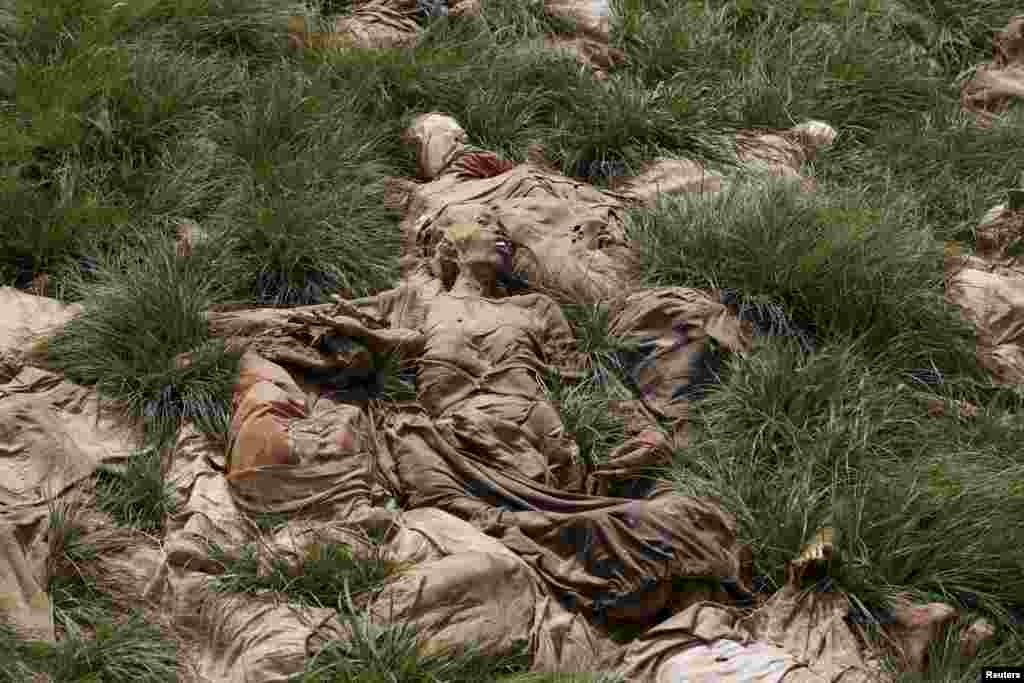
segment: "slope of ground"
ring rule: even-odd
[[[287,36],[297,13],[325,26],[356,3],[313,0],[308,6],[277,0],[1,0],[0,5],[0,283],[83,305],[84,311],[43,349],[52,369],[95,389],[145,426],[147,453],[160,452],[185,420],[224,442],[239,357],[208,331],[202,312],[216,306],[313,304],[377,292],[399,276],[402,207],[391,198],[395,179],[416,176],[415,158],[400,137],[415,114],[440,110],[457,118],[473,143],[517,162],[537,148],[563,173],[580,176],[600,167],[636,170],[655,156],[676,155],[730,170],[721,140],[741,129],[781,129],[810,118],[828,121],[840,136],[813,164],[814,194],[736,186],[709,202],[670,200],[629,213],[646,284],[736,289],[751,301],[778,304],[813,328],[818,343],[811,353],[775,341],[724,363],[721,384],[695,407],[690,442],[676,452],[673,466],[680,491],[718,499],[738,517],[740,539],[752,545],[763,584],[782,585],[785,565],[815,528],[830,525],[843,561],[832,580],[869,607],[896,593],[957,605],[962,625],[982,615],[998,626],[998,635],[975,660],[962,658],[953,637],[933,646],[927,670],[904,680],[974,681],[981,666],[1024,662],[1024,529],[1023,390],[994,382],[976,359],[974,330],[944,298],[944,249],[974,250],[976,224],[1020,181],[1024,117],[1013,109],[985,127],[961,107],[959,88],[973,66],[991,58],[991,36],[1022,8],[1009,0],[787,2],[626,0],[611,3],[611,46],[622,54],[601,79],[571,55],[539,49],[544,37],[568,28],[536,2],[482,1],[479,13],[425,21],[415,45],[398,49],[297,49]],[[173,503],[157,457],[142,455],[95,475],[94,496],[102,524],[57,510],[51,593],[60,630],[55,644],[29,643],[0,630],[0,681],[175,681],[176,636],[143,610],[123,609],[87,569],[96,555],[156,534]],[[357,637],[309,661],[305,681],[535,681],[517,658],[430,658],[400,626],[383,635],[353,626]],[[621,428],[603,407],[622,389],[597,384],[552,388],[569,428],[591,458],[609,450]],[[356,575],[349,558],[328,553],[303,584],[241,564],[226,573],[223,589],[323,596],[343,592],[329,580],[332,563]],[[600,315],[579,306],[569,315],[594,358],[615,356]],[[935,404],[973,404],[975,416],[928,413]],[[206,234],[181,258],[182,233],[191,226]],[[119,529],[129,540],[98,537],[90,524]],[[402,380],[392,362],[387,385],[401,394]]]

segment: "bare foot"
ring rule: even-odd
[[[972,622],[970,626],[963,631],[959,639],[959,648],[961,656],[966,658],[970,658],[975,656],[983,643],[991,638],[995,635],[996,629],[990,622],[983,618],[979,618]]]
[[[943,603],[931,603],[924,605],[914,605],[907,601],[900,601],[893,605],[894,623],[889,626],[889,630],[903,659],[906,670],[914,672],[923,672],[925,668],[928,646],[957,615],[957,609]]]
[[[832,560],[838,555],[834,545],[835,535],[833,528],[827,526],[817,529],[812,539],[803,545],[797,558],[790,562],[788,568],[788,582],[797,586],[805,576],[810,577],[821,578],[826,572]]]

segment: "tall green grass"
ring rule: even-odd
[[[809,357],[791,345],[765,342],[751,358],[730,360],[726,382],[696,406],[690,444],[676,457],[675,476],[682,491],[716,498],[737,515],[740,537],[752,546],[758,571],[781,586],[785,565],[816,528],[830,524],[836,531],[842,560],[829,572],[836,584],[864,602],[879,604],[901,591],[962,606],[964,600],[1001,623],[1003,643],[1021,644],[1022,635],[1007,614],[1024,593],[1019,571],[1024,559],[1016,550],[1021,540],[1020,525],[1013,522],[1024,513],[1018,491],[1024,484],[1024,471],[1015,444],[1020,428],[1013,414],[986,406],[978,423],[928,414],[927,400],[935,394],[912,387],[868,359],[863,349],[851,344],[830,344]]]
[[[978,376],[971,329],[943,299],[941,245],[922,223],[915,206],[900,196],[873,197],[850,188],[841,193],[802,194],[785,182],[752,180],[738,183],[711,199],[684,197],[667,199],[652,208],[630,214],[628,230],[640,256],[645,279],[652,285],[684,285],[710,289],[730,288],[752,297],[764,297],[784,304],[795,318],[812,322],[820,338],[859,339],[878,361],[902,371],[934,365],[948,372]]]
[[[215,590],[238,593],[272,592],[285,596],[291,601],[318,607],[345,608],[343,597],[347,593],[358,595],[379,587],[397,568],[385,558],[382,547],[371,558],[354,555],[351,547],[338,543],[316,543],[309,548],[298,566],[292,566],[284,559],[273,555],[254,545],[246,546],[237,557],[216,546],[211,547],[210,558],[222,566],[223,571],[212,580]]]
[[[974,362],[972,331],[942,299],[942,240],[970,243],[975,222],[1020,178],[1021,114],[981,130],[959,111],[956,84],[970,66],[989,58],[991,35],[1020,9],[1010,0],[763,2],[744,0],[616,0],[612,42],[626,52],[626,63],[601,83],[567,57],[538,50],[536,40],[570,27],[543,14],[538,3],[483,2],[481,17],[438,19],[408,50],[291,52],[285,39],[286,16],[297,11],[327,21],[350,3],[320,0],[305,8],[284,0],[8,0],[0,4],[0,283],[25,285],[36,273],[49,273],[54,296],[82,301],[86,310],[45,348],[50,364],[141,418],[155,444],[165,444],[183,420],[223,434],[237,359],[208,336],[202,312],[215,303],[291,305],[364,294],[391,286],[397,274],[399,215],[383,201],[386,176],[413,176],[416,159],[398,136],[414,114],[435,109],[457,117],[474,143],[519,160],[533,141],[567,174],[596,159],[620,160],[633,169],[657,154],[685,156],[728,168],[727,139],[737,128],[784,128],[807,118],[825,119],[839,130],[839,139],[804,170],[819,181],[814,196],[750,178],[709,201],[669,200],[628,217],[647,284],[735,289],[748,298],[781,303],[794,318],[813,324],[820,343],[812,354],[775,342],[729,360],[722,386],[694,406],[691,442],[675,462],[681,491],[718,498],[738,517],[741,536],[755,547],[759,571],[778,585],[785,562],[819,524],[836,526],[843,560],[833,579],[859,599],[880,602],[896,590],[975,605],[1003,628],[997,643],[974,662],[959,662],[950,643],[937,643],[926,680],[970,681],[981,663],[1004,664],[1024,649],[1006,610],[1021,599],[1019,418],[1024,393],[992,384]],[[360,623],[356,637],[311,659],[305,681],[488,680],[526,665],[423,654],[412,631]],[[611,398],[618,349],[599,308],[574,311],[577,337],[593,361],[594,376],[580,384],[554,387],[565,421],[587,455],[599,460],[623,435],[604,407]],[[59,680],[103,680],[104,675],[168,681],[170,650],[135,642],[146,630],[114,622],[91,639],[70,630]],[[142,458],[98,476],[98,503],[122,523],[155,530],[164,513],[159,461]],[[339,592],[326,561],[305,583],[250,563],[226,574],[239,588]],[[211,238],[186,259],[175,256],[170,242],[179,221],[197,222]],[[975,419],[927,416],[929,398],[970,400],[982,409]],[[82,562],[90,551],[69,534],[59,557]],[[3,631],[0,646],[28,663],[30,651]],[[81,584],[54,586],[68,611]],[[932,386],[914,379],[930,367],[943,379]],[[107,663],[93,671],[76,652]],[[409,391],[392,383],[392,399]]]
[[[400,622],[383,624],[351,611],[343,619],[349,633],[347,638],[333,641],[308,661],[304,672],[294,678],[295,683],[426,683],[441,680],[457,683],[494,680],[501,676],[528,670],[529,660],[525,643],[509,652],[501,653],[486,652],[472,643],[465,643],[454,649],[428,652],[424,638],[412,625]]]
[[[84,292],[84,311],[46,342],[44,351],[48,362],[74,382],[96,386],[101,395],[119,405],[131,416],[142,421],[152,442],[165,445],[183,420],[205,424],[209,416],[229,403],[237,367],[237,353],[226,351],[220,341],[209,339],[203,311],[214,300],[217,286],[199,263],[177,257],[166,243],[122,252],[99,267],[94,283],[77,282]],[[180,355],[191,353],[191,362],[183,363]]]

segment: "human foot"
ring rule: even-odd
[[[928,646],[958,614],[956,609],[943,603],[929,603],[925,605],[914,605],[905,600],[901,600],[892,606],[893,622],[889,627],[890,635],[894,638],[896,646],[903,659],[906,670],[914,672],[923,672],[925,668]]]

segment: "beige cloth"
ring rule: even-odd
[[[507,651],[517,643],[528,643],[534,655],[534,669],[544,671],[583,671],[615,647],[608,639],[597,632],[578,614],[570,613],[545,593],[543,584],[522,558],[468,523],[436,508],[422,508],[403,513],[398,522],[398,531],[388,542],[388,557],[397,563],[416,563],[377,595],[369,610],[380,619],[410,623],[430,634],[426,646],[434,652],[473,641],[493,652]]]
[[[41,544],[32,549],[22,540],[19,526],[0,522],[0,619],[10,624],[18,635],[25,638],[53,641],[55,636],[49,598],[46,589],[45,557],[40,557]]]
[[[513,269],[526,274],[532,286],[555,296],[578,302],[608,301],[620,297],[634,279],[633,254],[625,235],[623,215],[627,207],[654,202],[661,193],[713,193],[722,190],[724,177],[691,160],[659,158],[633,178],[620,180],[613,191],[603,190],[532,164],[523,164],[490,178],[465,178],[459,174],[455,162],[468,148],[464,129],[451,117],[434,112],[417,117],[404,137],[416,146],[421,175],[430,181],[415,188],[401,229],[414,255],[429,255],[447,228],[458,223],[475,222],[500,225],[519,247]],[[803,166],[836,138],[836,131],[826,123],[809,120],[781,133],[743,133],[735,139],[736,155],[748,171],[793,177],[809,190],[813,183],[800,174]]]
[[[649,616],[664,606],[665,596],[656,594],[658,586],[676,576],[713,577],[739,576],[732,518],[711,504],[674,495],[635,501],[574,494],[544,486],[522,476],[514,465],[515,440],[501,437],[506,428],[484,413],[455,412],[449,421],[435,422],[424,416],[402,416],[388,429],[388,442],[411,508],[438,507],[472,523],[485,532],[497,537],[539,573],[553,593],[568,609],[580,609],[601,616],[641,607]]]
[[[0,511],[6,519],[30,519],[45,512],[48,504],[74,485],[92,474],[99,463],[120,461],[128,457],[139,441],[138,429],[113,410],[101,406],[98,398],[93,391],[63,380],[54,373],[26,366],[15,378],[0,387]]]
[[[544,0],[543,4],[545,12],[552,16],[563,18],[575,23],[578,32],[592,39],[607,43],[610,29],[610,3],[606,0]]]
[[[365,0],[349,12],[335,18],[331,31],[316,31],[303,16],[297,15],[290,17],[288,22],[289,42],[297,48],[342,49],[359,48],[363,49],[408,47],[416,43],[420,30],[414,18],[415,0]]]
[[[1011,383],[1024,383],[1024,260],[1021,247],[1024,242],[1024,213],[999,206],[988,213],[977,229],[977,256],[953,256],[947,260],[947,298],[958,306],[977,329],[979,361],[1000,381]]]
[[[242,511],[286,511],[299,509],[324,521],[291,522],[266,541],[277,555],[298,566],[311,543],[346,542],[359,554],[366,550],[354,528],[361,515],[331,506],[328,484],[318,502],[292,485],[296,471],[280,479],[282,468],[257,468],[265,477],[260,488],[277,496],[276,506],[256,495],[247,497],[256,502],[253,510],[237,481],[226,482],[213,468],[201,437],[191,431],[180,440],[173,470],[180,485],[190,479],[185,508],[175,521],[166,544],[168,559],[148,588],[150,597],[167,606],[179,628],[189,631],[201,645],[196,655],[196,669],[216,683],[242,683],[249,680],[278,681],[300,670],[304,657],[332,638],[344,637],[345,629],[332,612],[270,602],[252,597],[219,595],[206,589],[204,572],[216,573],[218,567],[206,559],[205,541],[219,542],[229,551],[252,541],[254,530],[243,521]],[[397,515],[397,527],[384,548],[384,556],[403,570],[365,605],[371,617],[385,622],[404,621],[422,629],[430,648],[474,642],[496,653],[519,641],[531,644],[539,667],[554,670],[576,670],[608,652],[609,644],[578,615],[573,615],[543,592],[543,583],[520,557],[467,523],[437,509],[423,508]],[[358,478],[363,470],[351,460],[345,463]],[[274,480],[285,483],[275,489]]]
[[[33,342],[57,330],[83,309],[79,304],[65,304],[55,299],[37,296],[6,286],[0,288],[0,382],[7,381],[16,375],[27,361],[26,352]]]
[[[610,333],[644,344],[644,354],[631,372],[642,399],[654,413],[675,420],[683,420],[687,415],[687,405],[696,381],[712,381],[704,367],[711,352],[711,341],[716,342],[724,350],[738,352],[749,351],[752,335],[749,324],[742,322],[721,303],[697,290],[675,287],[644,289],[627,297],[610,326]]]
[[[605,42],[585,36],[576,36],[572,37],[556,35],[544,37],[542,44],[546,49],[563,52],[571,56],[582,66],[589,68],[597,79],[604,80],[610,71],[624,62],[626,56],[621,50],[611,47]]]
[[[961,101],[964,108],[976,114],[980,123],[990,123],[996,115],[1003,113],[1016,101],[1024,96],[1024,15],[1018,15],[1011,18],[1006,26],[993,37],[993,60],[977,67],[972,76],[963,83],[961,91]]]
[[[671,683],[723,681],[777,683],[879,682],[889,680],[876,664],[865,657],[858,638],[844,621],[848,606],[848,600],[840,594],[801,592],[787,586],[777,593],[751,617],[742,618],[737,611],[712,603],[697,603],[652,629],[611,658],[607,663],[635,683]]]
[[[572,461],[576,446],[566,439],[556,412],[546,403],[538,377],[545,369],[571,373],[583,365],[562,310],[546,295],[534,294],[496,299],[440,293],[423,303],[423,311],[404,310],[403,317],[423,321],[413,333],[422,337],[416,397],[424,412],[405,411],[394,414],[385,428],[386,444],[407,510],[434,506],[468,521],[482,531],[494,535],[528,563],[568,607],[606,615],[623,610],[655,612],[664,605],[665,596],[655,593],[673,576],[737,577],[738,567],[732,518],[711,504],[670,494],[639,502],[582,495],[583,473]],[[378,298],[380,305],[402,300],[401,290]],[[380,320],[395,312],[390,305],[369,317]],[[653,451],[664,447],[655,440],[639,445]]]
[[[658,158],[637,175],[613,186],[617,193],[633,201],[648,204],[654,203],[659,195],[678,193],[715,193],[721,191],[724,185],[722,174],[707,169],[700,163],[686,159]]]
[[[225,338],[229,348],[250,351],[274,363],[314,369],[356,367],[364,367],[369,364],[369,355],[365,349],[355,345],[342,352],[328,352],[318,347],[317,342],[329,330],[309,325],[289,322],[297,314],[326,313],[332,309],[331,303],[289,308],[262,308],[225,311],[208,311],[205,316],[211,334]]]
[[[411,46],[416,42],[420,29],[413,17],[415,12],[416,0],[369,0],[357,6],[349,13],[339,16],[335,21],[334,28],[336,33],[346,38],[354,47],[369,48],[387,48]]]
[[[575,490],[582,488],[584,475],[575,444],[566,436],[556,409],[547,401],[538,378],[546,370],[574,372],[584,361],[575,350],[572,332],[559,307],[550,298],[536,294],[495,299],[456,296],[441,292],[413,307],[395,307],[399,303],[410,304],[407,287],[381,297],[375,318],[403,318],[425,336],[424,350],[418,359],[417,397],[421,406],[434,418],[449,421],[460,415],[474,415],[500,430],[486,438],[500,442],[515,441],[516,447],[508,462],[529,479]],[[493,452],[496,458],[504,452],[496,443]]]
[[[419,187],[410,207],[409,217],[403,224],[406,241],[417,246],[419,253],[430,253],[448,227],[457,223],[476,222],[502,225],[513,242],[526,247],[517,251],[514,269],[527,275],[532,285],[579,301],[600,301],[617,295],[628,272],[629,262],[622,216],[626,204],[623,199],[581,182],[527,165],[521,165],[496,177],[461,181],[451,173]]]
[[[100,463],[120,461],[129,456],[139,439],[138,430],[119,415],[101,406],[94,391],[63,380],[59,375],[31,366],[24,352],[29,344],[50,334],[81,310],[77,305],[72,306],[5,287],[0,289],[0,615],[25,637],[53,640],[54,630],[46,588],[46,522],[52,503],[92,474]]]

